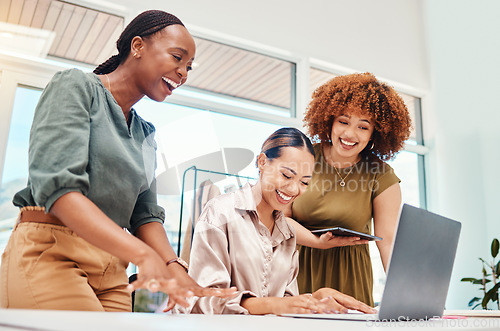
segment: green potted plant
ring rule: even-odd
[[[461,282],[469,282],[476,285],[481,285],[480,289],[483,293],[483,297],[474,297],[469,301],[468,306],[474,309],[480,305],[481,305],[483,309],[488,309],[488,303],[491,301],[497,303],[497,309],[500,309],[499,293],[500,284],[499,280],[500,274],[500,260],[497,264],[495,260],[499,252],[499,240],[495,238],[492,242],[491,249],[492,260],[488,262],[481,258],[478,259],[482,262],[482,278],[462,278]],[[491,288],[486,288],[491,285]],[[491,279],[487,278],[491,276]]]

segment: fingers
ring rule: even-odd
[[[150,292],[154,292],[153,293],[158,291],[160,287],[160,283],[154,278],[152,278],[146,283],[146,287]]]
[[[187,297],[191,297],[195,294],[187,288],[178,286],[176,279],[158,280],[154,278],[151,278],[146,281],[144,280],[137,280],[128,285],[127,289],[131,292],[141,288],[146,289],[152,292],[156,292],[160,291],[168,294],[170,299],[169,304],[172,300],[174,302],[173,304],[177,303],[185,307],[189,305],[186,299]]]
[[[327,233],[323,233],[320,237],[320,240],[324,240],[326,241],[330,240],[333,236],[334,235],[330,232],[325,232]]]
[[[366,244],[370,241],[363,239],[359,237],[336,236],[332,235],[331,239],[329,240],[334,240],[337,242],[338,246],[344,246],[357,245]]]
[[[296,313],[333,313],[336,311],[330,307],[325,301],[316,299],[309,293],[300,296],[301,300],[300,304],[296,308]]]
[[[336,301],[331,295],[320,300],[320,302],[324,303],[328,308],[328,310],[332,313],[343,313],[343,314],[348,312],[348,309]]]
[[[375,309],[370,306],[351,297],[349,297],[349,298],[342,301],[342,304],[349,309],[356,310],[360,311],[360,312],[372,314],[377,312]]]
[[[353,310],[357,310],[361,312],[366,313],[372,314],[377,312],[375,309],[368,305],[362,302],[361,302],[350,296],[337,291],[338,292],[334,294],[334,299],[338,302],[343,306],[349,309]]]
[[[167,305],[163,310],[163,312],[167,312],[174,308],[176,304],[177,303],[169,298]]]

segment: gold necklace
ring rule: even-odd
[[[351,173],[353,171],[355,163],[354,165],[353,163],[350,170],[344,178],[340,175],[340,173],[336,167],[332,165],[332,166],[335,170],[338,175],[338,176],[340,179],[340,186],[343,187],[346,185],[345,180]],[[328,156],[333,164],[333,161],[331,157],[331,155]],[[331,148],[330,150],[330,155],[331,153]],[[327,162],[328,164],[328,161]]]
[[[109,88],[109,92],[112,94],[111,86],[110,81],[108,75],[109,74],[105,74]]]
[[[349,176],[352,171],[354,167],[353,165],[347,175],[343,178],[341,177],[340,173],[336,167],[333,167],[337,173],[340,179],[340,186],[343,187],[345,186],[345,179]]]

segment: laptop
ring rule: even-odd
[[[410,205],[404,204],[401,211],[383,294],[377,314],[350,313],[346,314],[286,314],[282,316],[309,318],[355,320],[370,321],[382,320],[384,321],[419,320],[439,317],[443,314],[461,228],[461,223]]]

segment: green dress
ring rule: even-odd
[[[371,233],[373,199],[389,187],[400,181],[390,166],[382,161],[365,159],[348,168],[339,169],[341,179],[335,169],[325,161],[320,144],[315,144],[316,156],[314,173],[307,190],[294,201],[292,208],[293,218],[310,230],[320,229],[338,226],[369,234]],[[368,244],[332,248],[324,250],[299,245],[299,261],[300,265],[298,279],[300,293],[311,293],[323,287],[330,287],[352,296],[361,301],[373,306],[373,276]],[[344,177],[345,186],[339,185]]]

